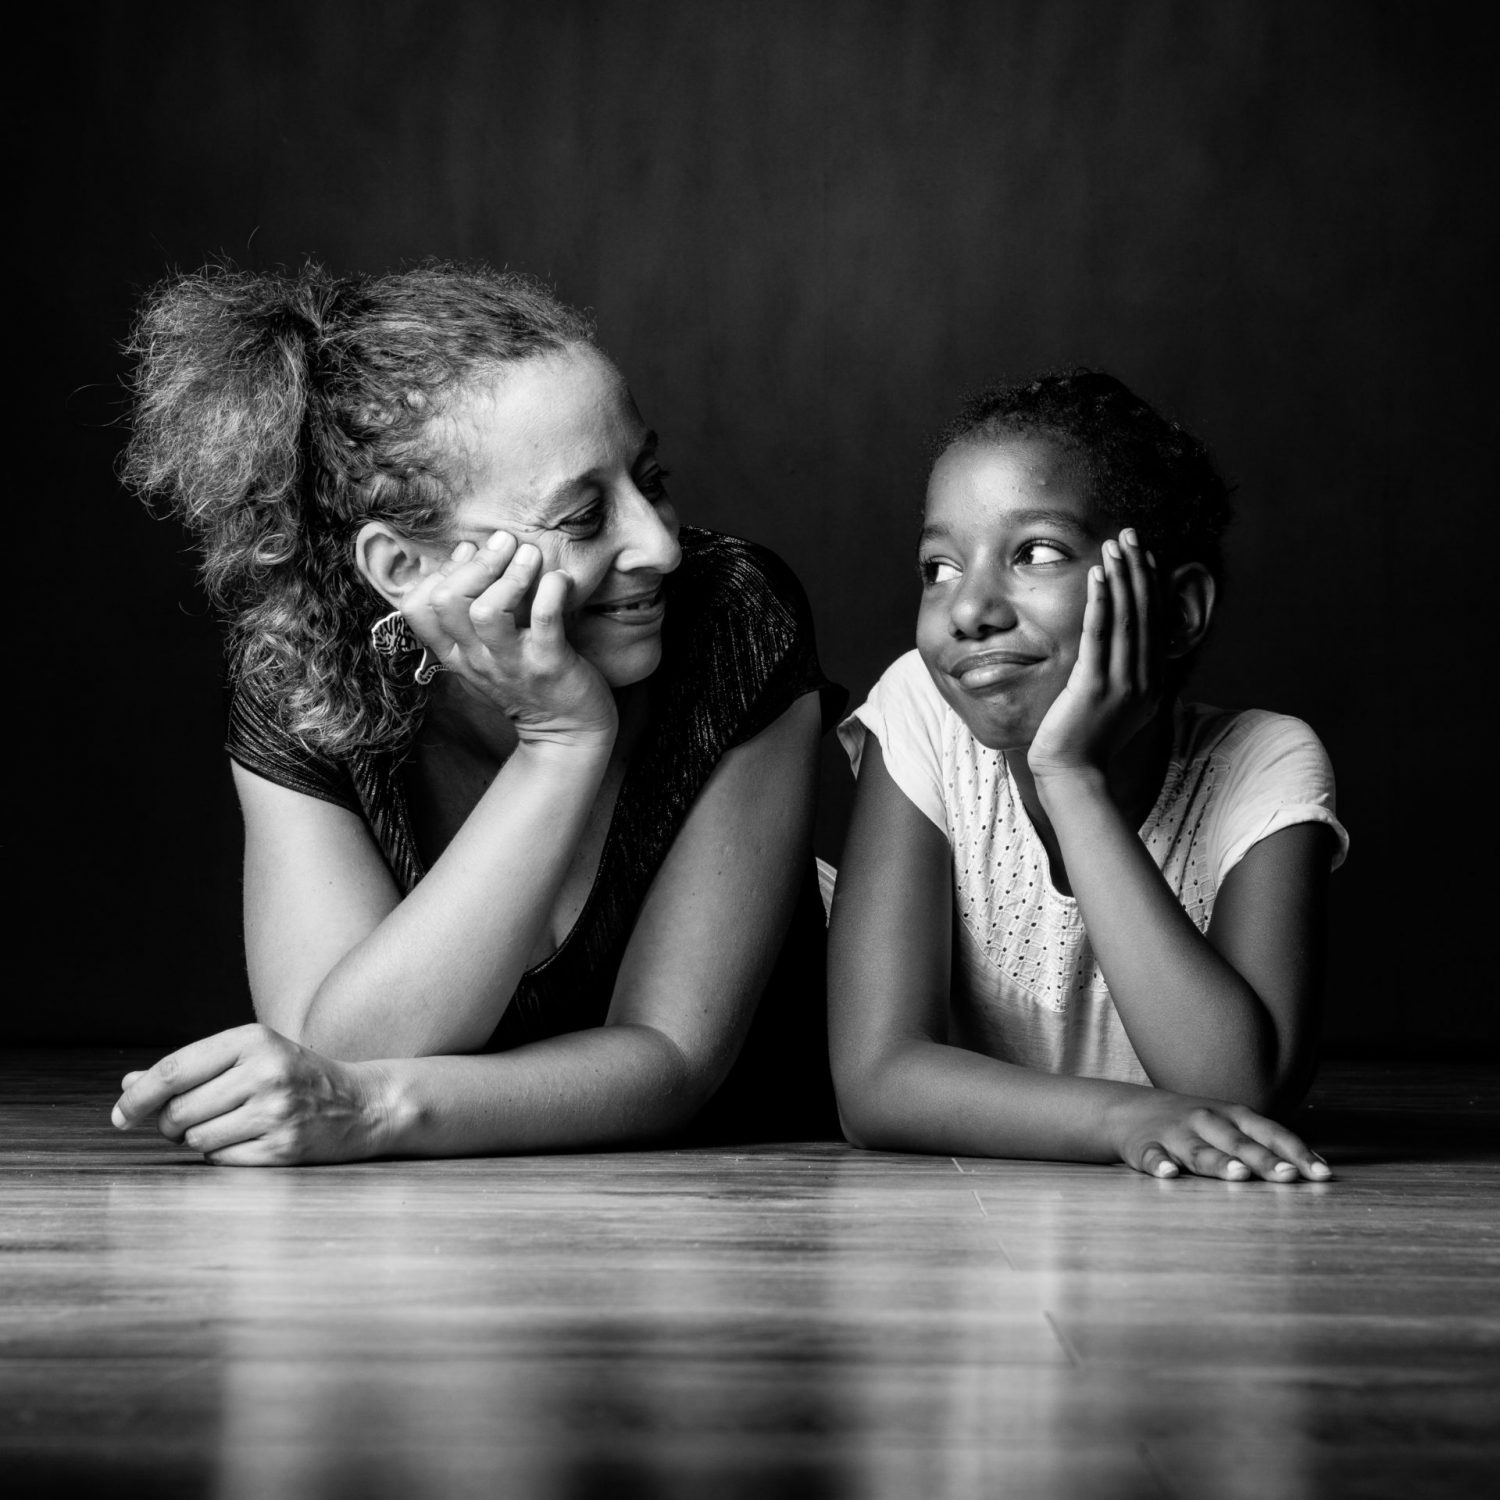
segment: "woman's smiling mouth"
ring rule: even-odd
[[[663,583],[658,582],[652,589],[599,602],[591,602],[584,606],[583,613],[594,615],[625,625],[642,626],[656,623],[664,613],[665,603]]]

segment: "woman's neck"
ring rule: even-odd
[[[460,750],[472,756],[501,765],[508,759],[519,741],[514,722],[499,706],[469,689],[456,677],[441,675],[435,681],[420,734],[422,744]]]
[[[427,748],[455,751],[498,767],[510,757],[520,740],[513,721],[499,706],[464,686],[457,678],[437,677],[418,739]],[[613,691],[620,719],[615,744],[615,759],[621,758],[639,736],[646,707],[647,683],[640,683]]]
[[[1106,787],[1111,799],[1132,830],[1138,830],[1153,810],[1166,777],[1174,734],[1175,700],[1167,699],[1151,722],[1114,755],[1106,771]],[[1047,853],[1054,886],[1065,895],[1072,893],[1053,826],[1042,804],[1034,776],[1023,751],[1006,752],[1007,766],[1027,813]]]

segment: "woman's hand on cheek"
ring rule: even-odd
[[[343,1063],[324,1057],[263,1026],[247,1025],[198,1041],[162,1059],[150,1069],[127,1075],[111,1118],[123,1130],[155,1116],[159,1133],[222,1165],[286,1165],[363,1159],[381,1153],[387,1116],[382,1077],[376,1065]]]
[[[1274,1182],[1325,1181],[1332,1175],[1327,1165],[1293,1132],[1242,1105],[1148,1089],[1112,1107],[1112,1138],[1122,1161],[1136,1170],[1155,1177],[1174,1177],[1183,1172],[1238,1182],[1255,1178]]]
[[[498,531],[482,549],[463,542],[444,566],[419,582],[404,599],[401,610],[414,631],[447,669],[484,694],[511,718],[522,741],[574,744],[611,745],[618,725],[613,693],[598,671],[571,647],[563,623],[573,580],[560,569],[544,573],[539,549]]]
[[[1028,750],[1028,764],[1038,780],[1084,771],[1106,772],[1110,759],[1154,717],[1162,697],[1162,654],[1157,638],[1158,604],[1154,562],[1139,544],[1133,529],[1123,530],[1119,543],[1105,541],[1101,563],[1089,570],[1086,605],[1078,652],[1069,680],[1048,710]]]

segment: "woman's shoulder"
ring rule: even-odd
[[[678,533],[683,556],[680,568],[668,581],[669,592],[684,596],[690,601],[710,604],[719,609],[751,613],[771,607],[785,612],[789,618],[806,616],[808,609],[806,591],[790,566],[767,546],[731,535],[685,526]]]
[[[360,805],[349,766],[314,747],[286,725],[281,698],[267,689],[255,675],[237,669],[232,669],[225,747],[236,764],[276,784],[358,812]]]
[[[663,673],[680,694],[696,700],[696,713],[713,715],[731,746],[755,735],[804,693],[816,691],[821,698],[825,728],[833,725],[847,695],[823,673],[817,654],[813,617],[806,593],[792,569],[769,548],[740,538],[684,526],[679,536],[683,556],[678,570],[668,577]]]

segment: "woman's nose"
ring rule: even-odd
[[[628,505],[621,548],[614,565],[620,571],[653,571],[665,574],[675,570],[681,561],[681,549],[678,540],[679,525],[675,510],[668,499],[654,502],[637,491]]]
[[[971,571],[964,578],[950,608],[950,630],[956,638],[976,638],[1013,628],[1017,621],[1017,616],[1006,592],[999,582],[977,571]]]

